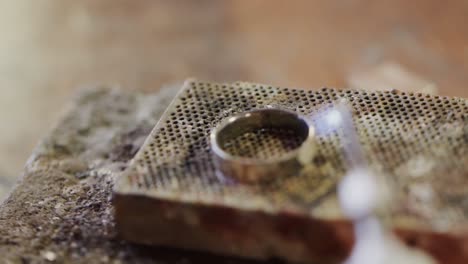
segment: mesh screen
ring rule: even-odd
[[[282,156],[286,153],[298,148],[304,140],[303,136],[290,129],[270,128],[266,127],[255,131],[248,131],[226,141],[221,147],[224,150],[232,155],[239,157],[262,159],[267,159],[278,158]]]
[[[394,198],[396,206],[392,211],[393,220],[399,222],[423,221],[441,229],[463,222],[468,216],[468,104],[466,99],[397,92],[374,92],[354,90],[339,90],[324,88],[316,91],[284,88],[249,83],[219,84],[193,81],[187,84],[171,105],[136,157],[126,176],[126,184],[133,192],[187,202],[210,204],[221,204],[235,207],[278,210],[286,209],[309,214],[315,208],[323,205],[324,201],[335,198],[335,186],[347,170],[337,133],[323,131],[317,122],[319,150],[310,168],[290,177],[277,178],[267,183],[241,184],[221,176],[214,169],[209,142],[209,134],[214,127],[225,118],[240,112],[272,106],[293,111],[319,120],[323,110],[345,97],[352,107],[354,122],[366,157],[374,170],[385,175],[394,185]],[[225,147],[230,153],[250,157],[270,157],[284,153],[301,143],[292,131],[270,131],[266,129],[255,133],[248,133],[229,142]]]

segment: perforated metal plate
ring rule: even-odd
[[[351,230],[341,214],[335,192],[336,184],[347,170],[337,133],[320,133],[320,124],[315,124],[318,131],[319,153],[313,162],[312,168],[290,177],[276,178],[267,183],[243,184],[219,175],[214,168],[209,143],[209,135],[214,126],[227,117],[240,112],[272,106],[297,112],[319,121],[321,111],[343,97],[352,105],[354,122],[365,154],[373,170],[385,175],[394,186],[394,199],[390,222],[397,229],[413,230],[408,241],[414,244],[414,239],[431,232],[454,233],[468,228],[468,100],[399,92],[374,92],[351,90],[322,89],[318,91],[282,88],[250,83],[218,84],[204,82],[188,81],[155,128],[125,174],[119,179],[116,189],[116,204],[117,222],[122,235],[132,241],[206,250],[214,252],[261,258],[276,256],[298,261],[306,261],[323,257],[333,259],[345,256],[352,239]],[[231,143],[228,150],[239,155],[258,157],[279,155],[299,143],[286,131],[261,131],[257,134],[248,134]],[[433,245],[426,241],[418,247]]]
[[[266,127],[255,131],[247,131],[243,132],[238,136],[228,139],[221,147],[228,153],[236,157],[249,158],[253,158],[261,160],[265,160],[282,157],[286,153],[299,148],[305,139],[305,136],[291,129],[277,128],[270,128]]]

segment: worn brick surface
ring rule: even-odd
[[[203,263],[251,263],[245,261],[166,249],[142,247],[130,244],[118,238],[114,225],[112,201],[112,189],[114,180],[126,167],[129,160],[139,148],[177,89],[166,89],[157,94],[149,94],[127,93],[112,89],[99,88],[86,91],[78,97],[72,107],[47,137],[37,147],[28,162],[22,178],[13,192],[0,207],[0,263],[47,263],[51,261],[62,263],[170,263],[176,264]]]

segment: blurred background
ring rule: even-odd
[[[334,87],[357,87],[367,89],[417,89],[449,96],[468,97],[468,1],[408,0],[381,1],[359,0],[303,1],[215,1],[193,1],[171,0],[164,1],[102,0],[0,0],[0,197],[15,181],[34,146],[50,129],[78,88],[101,84],[148,92],[157,91],[162,85],[180,82],[189,77],[218,81],[251,81],[291,87],[317,88],[325,86]]]

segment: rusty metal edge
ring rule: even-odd
[[[229,207],[198,204],[183,203],[139,195],[133,195],[114,193],[114,200],[117,228],[121,237],[132,242],[149,245],[173,246],[178,248],[196,250],[231,256],[238,256],[262,260],[273,258],[281,258],[296,262],[325,261],[334,263],[344,259],[349,254],[353,241],[353,233],[351,224],[346,220],[328,221],[311,218],[301,215],[282,212],[274,214],[261,211],[241,210]]]

